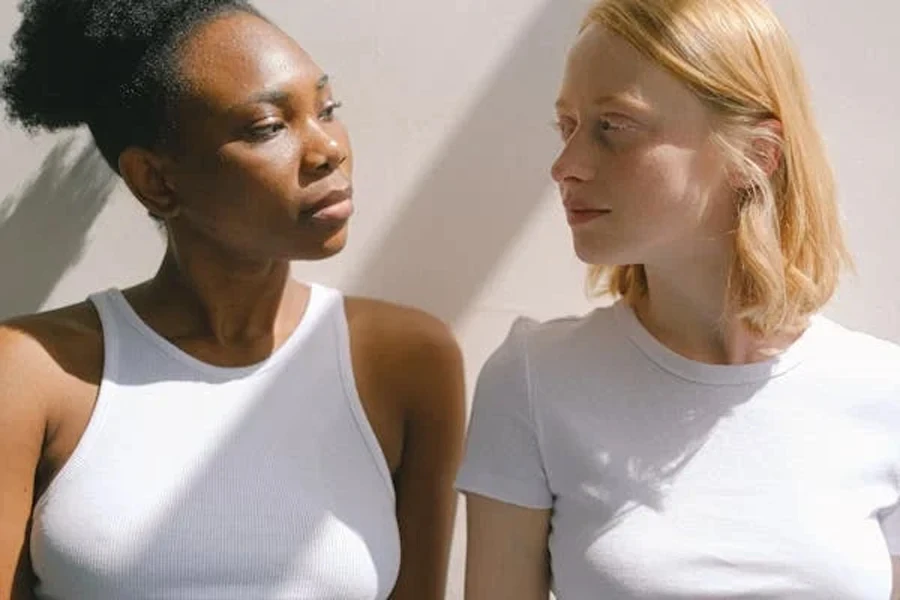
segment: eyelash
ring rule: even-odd
[[[338,101],[329,101],[320,113],[319,115],[319,119],[326,122],[332,122],[334,119],[334,112],[343,106],[342,102]]]
[[[596,129],[601,132],[621,131],[627,128],[623,126],[618,125],[607,119],[598,119]],[[557,119],[551,123],[553,128],[562,135],[565,140],[571,135],[571,132],[567,134],[567,128],[568,124],[559,119]]]
[[[564,138],[564,139],[568,137],[566,133],[566,126],[561,119],[557,119],[550,122],[551,127]]]
[[[285,123],[279,121],[277,122],[273,122],[251,128],[250,133],[251,138],[255,141],[264,141],[270,139],[286,127]]]
[[[265,141],[273,137],[287,126],[284,122],[279,121],[269,123],[251,128],[250,134],[254,141]],[[329,101],[319,114],[318,117],[322,122],[333,122],[335,115],[335,111],[343,105],[340,101]]]

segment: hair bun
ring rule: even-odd
[[[13,58],[2,65],[2,95],[6,102],[8,116],[29,128],[59,129],[88,123],[111,102],[127,100],[129,84],[137,76],[142,60],[155,43],[164,39],[165,28],[172,26],[182,12],[192,9],[190,0],[25,0],[19,5],[23,20],[12,41]]]
[[[0,66],[0,94],[5,101],[8,116],[30,130],[40,129],[55,130],[85,124],[89,126],[98,147],[111,167],[117,171],[120,152],[132,145],[150,147],[159,140],[168,123],[167,111],[181,90],[182,83],[177,72],[177,45],[199,25],[230,11],[239,11],[261,16],[247,0],[23,0],[20,5],[22,21],[12,40],[12,58]]]
[[[98,92],[98,74],[102,67],[103,53],[97,40],[89,37],[87,33],[91,2],[83,0],[24,0],[19,6],[24,18],[12,41],[13,58],[2,65],[2,96],[6,102],[8,116],[29,128],[41,127],[51,130],[79,125],[86,122],[93,109]]]

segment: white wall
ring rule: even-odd
[[[452,2],[329,0],[259,0],[257,5],[293,34],[332,76],[356,150],[358,211],[347,250],[334,260],[296,266],[297,275],[343,288],[421,306],[452,322],[464,347],[470,385],[487,354],[498,343],[515,315],[525,313],[542,318],[589,309],[582,291],[582,268],[572,256],[568,234],[547,172],[558,142],[549,125],[564,53],[585,6],[585,0],[456,0]],[[900,119],[893,109],[900,95],[900,40],[892,28],[900,17],[900,6],[892,0],[869,0],[854,4],[775,0],[773,4],[794,36],[807,66],[820,122],[837,171],[851,244],[858,260],[858,277],[849,278],[828,311],[842,322],[900,342],[900,234],[900,193],[894,179],[899,167]],[[160,235],[120,184],[103,205],[108,178],[94,155],[82,151],[83,133],[67,147],[68,135],[29,137],[4,123],[0,125],[0,249],[0,316],[81,300],[91,290],[134,283],[152,274],[162,250]],[[0,57],[7,57],[8,40],[18,20],[12,0],[0,8]],[[457,537],[448,598],[461,598],[462,536]]]

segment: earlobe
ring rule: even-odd
[[[739,151],[743,160],[743,164],[752,163],[770,180],[778,170],[783,158],[783,131],[781,123],[776,119],[768,119],[757,124],[749,133],[744,144],[744,149]],[[744,167],[735,167],[728,170],[728,180],[732,189],[742,193],[751,190],[759,184],[756,180]]]
[[[769,119],[760,123],[758,127],[760,134],[755,137],[752,145],[753,159],[769,178],[773,176],[781,163],[783,156],[783,128],[781,122],[776,119]]]
[[[166,171],[165,160],[150,151],[139,147],[129,147],[122,152],[119,158],[119,170],[123,179],[126,183],[134,196],[145,206],[150,214],[161,219],[166,220],[177,217],[180,211],[180,205],[176,198],[174,187],[170,182]]]

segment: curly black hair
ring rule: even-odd
[[[88,124],[98,148],[113,170],[118,171],[118,156],[128,146],[152,147],[164,139],[172,124],[170,109],[182,88],[176,68],[178,45],[198,26],[226,13],[245,12],[261,17],[260,13],[246,0],[23,0],[19,6],[23,19],[12,40],[13,58],[0,66],[0,94],[5,101],[8,117],[31,131],[39,129],[54,130]]]

